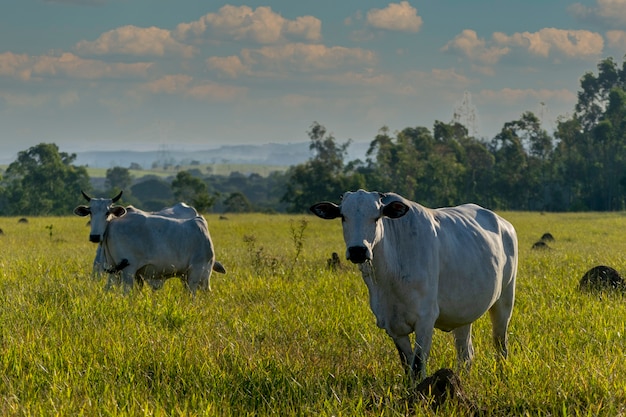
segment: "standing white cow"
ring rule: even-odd
[[[193,218],[199,215],[196,209],[184,203],[180,202],[171,207],[167,207],[155,212],[145,212],[131,205],[125,207],[127,212],[133,212],[142,213],[145,215],[155,215],[183,219]],[[93,264],[92,275],[95,276],[99,276],[107,271],[111,267],[106,264],[106,260],[101,242],[97,247],[96,253]],[[218,270],[221,265],[217,261]],[[143,282],[140,279],[139,282]]]
[[[489,310],[495,346],[503,357],[507,357],[507,330],[513,309],[518,259],[518,243],[515,229],[508,221],[488,210],[474,204],[434,209],[427,208],[393,193],[384,193],[360,191],[344,193],[340,206],[330,202],[323,202],[313,205],[309,210],[323,219],[341,218],[348,260],[358,264],[369,291],[370,305],[379,326],[393,339],[400,355],[401,362],[409,374],[419,379],[425,377],[426,365],[431,347],[434,328],[453,332],[459,364],[470,365],[474,354],[471,338],[471,324]],[[415,345],[412,349],[409,335],[415,332]]]
[[[225,273],[221,264],[215,262],[213,246],[206,221],[203,217],[198,215],[188,218],[178,218],[148,213],[134,208],[128,209],[113,204],[121,198],[121,192],[112,199],[102,198],[92,198],[82,193],[91,206],[82,205],[75,208],[74,213],[80,216],[91,215],[91,226],[90,241],[100,243],[107,265],[114,265],[107,270],[109,277],[107,288],[113,283],[116,274],[120,272],[125,289],[131,288],[135,280],[148,282],[155,290],[162,287],[164,280],[172,276],[180,276],[187,287],[193,294],[198,287],[209,290],[211,269]]]

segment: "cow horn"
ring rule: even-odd
[[[81,193],[83,196],[87,201],[88,202],[90,202],[91,198],[91,197],[87,195],[84,191],[81,190]]]
[[[112,202],[114,203],[118,201],[121,198],[123,191],[120,191],[119,194],[112,198]]]

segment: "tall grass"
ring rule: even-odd
[[[147,287],[124,296],[119,289],[104,292],[104,282],[89,277],[96,246],[90,243],[84,219],[76,217],[34,218],[20,225],[15,218],[0,218],[0,340],[0,415],[205,416],[278,415],[374,416],[433,415],[428,406],[413,402],[411,389],[404,377],[393,342],[374,324],[366,289],[355,267],[345,263],[338,271],[327,270],[326,261],[334,251],[344,256],[340,222],[326,222],[309,216],[265,215],[230,215],[228,221],[209,214],[208,219],[217,254],[229,273],[212,275],[211,292],[189,296],[176,278],[155,293]],[[474,327],[475,362],[471,371],[460,375],[467,398],[488,415],[611,416],[626,414],[626,300],[620,295],[593,296],[577,292],[578,279],[591,267],[602,263],[626,272],[623,237],[626,221],[624,214],[548,214],[502,213],[519,229],[520,255],[516,306],[510,330],[510,358],[498,369],[488,318],[481,318]],[[455,366],[455,355],[449,334],[436,331],[428,371]],[[535,251],[530,247],[546,231],[556,237],[549,250]],[[449,401],[438,415],[468,415],[465,405]]]

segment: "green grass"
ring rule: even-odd
[[[104,292],[104,282],[89,278],[95,247],[89,241],[85,219],[76,217],[30,218],[28,224],[17,224],[17,218],[0,218],[0,335],[0,415],[205,416],[277,415],[374,416],[433,415],[427,405],[414,404],[391,340],[377,326],[368,305],[367,291],[354,265],[335,273],[326,270],[326,260],[333,251],[344,254],[340,222],[328,222],[309,216],[265,215],[229,215],[229,220],[219,220],[217,215],[207,215],[217,254],[229,273],[212,275],[210,294],[201,292],[193,299],[186,294],[179,280],[171,279],[158,293],[146,288],[124,297],[119,289]],[[489,415],[566,416],[626,415],[626,300],[620,295],[591,296],[577,292],[578,279],[591,267],[603,263],[626,273],[623,234],[626,218],[622,213],[541,214],[503,213],[518,229],[520,248],[517,301],[510,330],[510,357],[500,370],[491,343],[489,319],[481,318],[474,327],[475,366],[460,376],[468,398]],[[456,364],[450,335],[436,330],[428,372]],[[531,245],[548,230],[557,238],[548,251],[532,251]],[[438,415],[468,415],[464,404],[446,403]]]

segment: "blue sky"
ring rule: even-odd
[[[596,72],[598,61],[612,55],[620,65],[626,52],[626,0],[551,1],[457,0],[418,1],[320,0],[305,2],[282,0],[213,2],[198,0],[1,0],[0,11],[0,160],[13,160],[17,152],[44,142],[54,142],[65,152],[100,150],[210,149],[225,144],[308,142],[307,130],[317,121],[340,141],[370,142],[384,125],[393,132],[408,127],[423,126],[431,128],[436,120],[448,122],[467,91],[477,117],[471,126],[478,137],[492,138],[507,123],[529,110],[541,117],[550,133],[558,116],[569,116],[573,110],[581,76],[588,71]]]

